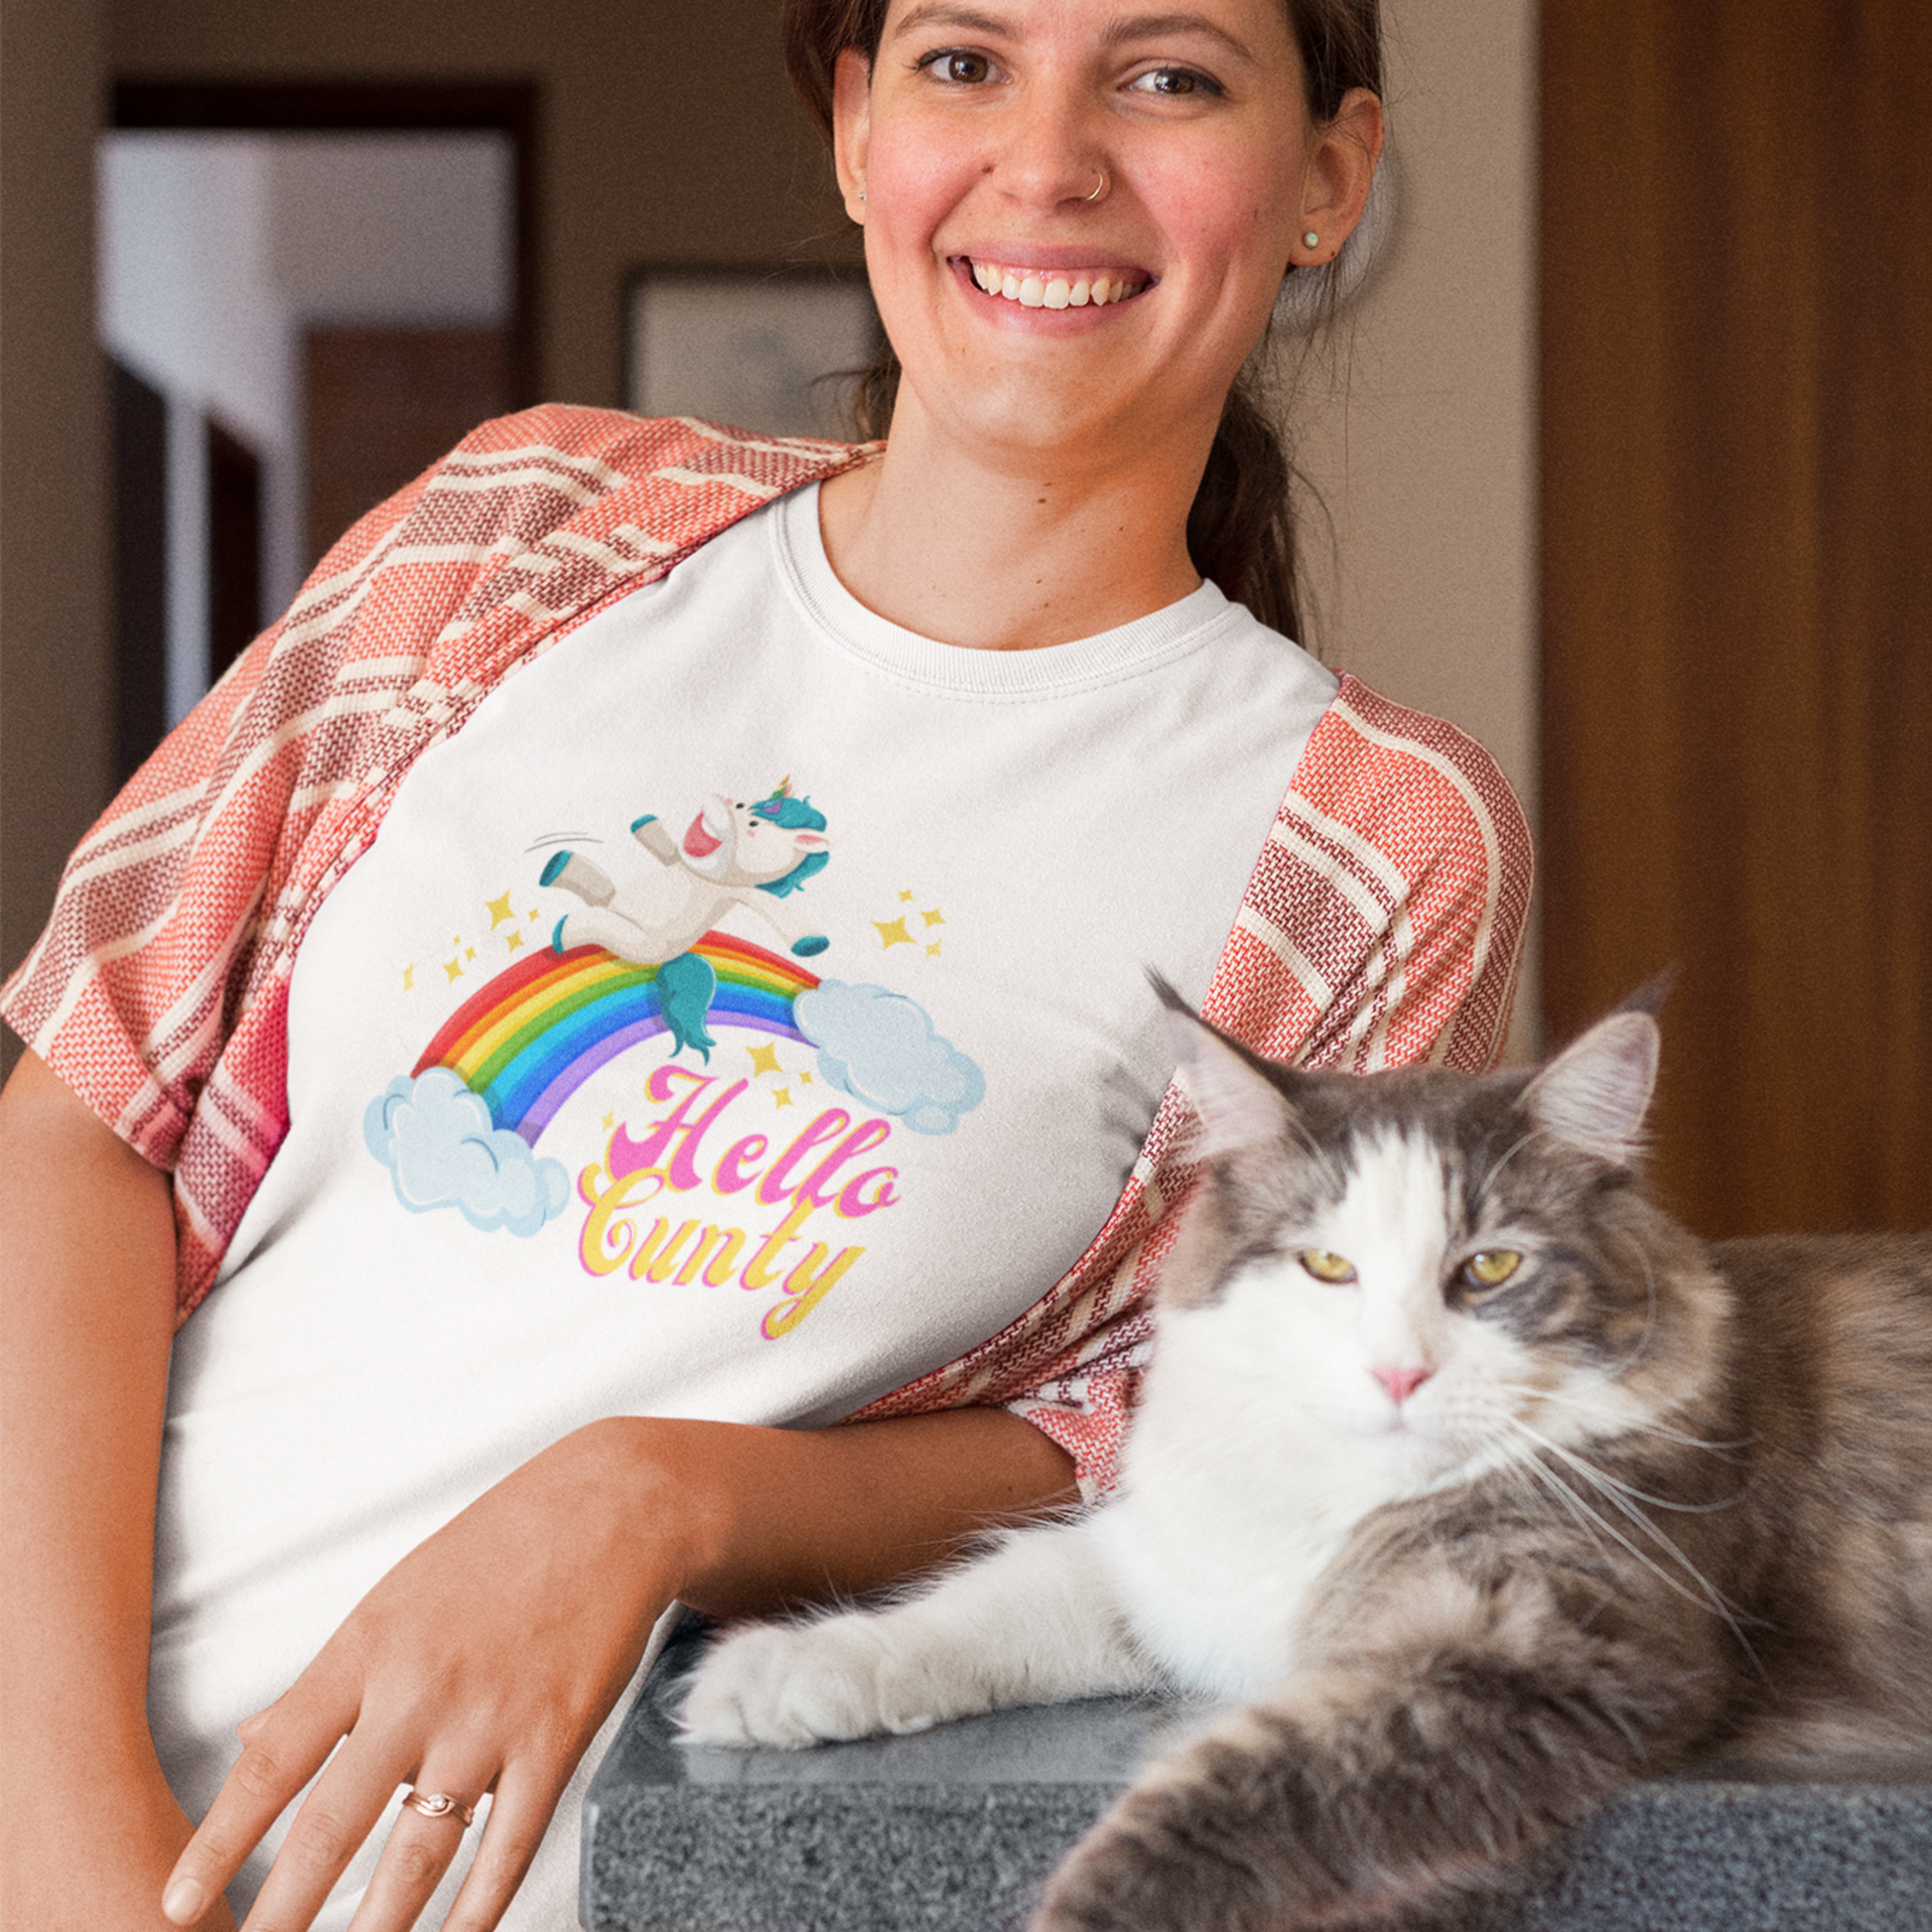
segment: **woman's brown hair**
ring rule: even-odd
[[[1293,474],[1281,440],[1245,369],[1231,388],[1187,521],[1188,552],[1200,573],[1270,625],[1290,636],[1300,635]],[[1380,0],[1282,0],[1302,60],[1309,112],[1317,123],[1332,120],[1350,88],[1382,92]],[[828,142],[832,134],[834,70],[839,54],[849,48],[874,61],[882,36],[890,0],[785,0],[783,42],[788,73]],[[889,426],[900,371],[889,343],[865,373],[855,399],[856,428],[863,437],[883,436]]]

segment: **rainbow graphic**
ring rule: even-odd
[[[531,1148],[572,1093],[599,1068],[630,1047],[667,1030],[654,989],[658,968],[633,965],[597,946],[587,944],[562,953],[538,951],[494,977],[464,1004],[436,1035],[411,1072],[414,1078],[433,1066],[449,1067],[485,1101],[494,1127],[514,1130]],[[710,963],[718,979],[707,1023],[737,1026],[810,1043],[796,1026],[792,1008],[799,994],[819,985],[817,978],[779,955],[714,929],[691,949]]]

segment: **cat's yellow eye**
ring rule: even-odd
[[[1317,1281],[1330,1285],[1345,1285],[1356,1280],[1356,1269],[1346,1258],[1328,1251],[1308,1250],[1301,1252],[1298,1258],[1305,1271]]]
[[[1520,1269],[1523,1258],[1520,1252],[1506,1249],[1481,1251],[1469,1257],[1460,1270],[1460,1279],[1466,1288],[1482,1292],[1498,1288],[1513,1278]]]

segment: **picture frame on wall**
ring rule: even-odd
[[[698,416],[768,434],[841,438],[850,432],[844,415],[853,384],[837,379],[864,370],[883,337],[862,270],[699,266],[639,268],[627,278],[624,295],[624,405],[641,416]]]

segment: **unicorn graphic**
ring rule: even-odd
[[[690,948],[735,904],[756,911],[800,958],[825,952],[830,940],[780,904],[830,862],[825,816],[804,799],[790,796],[788,777],[765,798],[750,803],[712,795],[678,841],[654,814],[637,818],[628,830],[655,864],[637,869],[621,888],[595,863],[568,849],[553,854],[542,871],[540,885],[566,890],[585,903],[558,920],[551,939],[555,953],[594,943],[634,964],[657,967],[658,1006],[678,1052],[689,1046],[707,1061],[714,1041],[704,1024],[717,983],[713,967]]]

